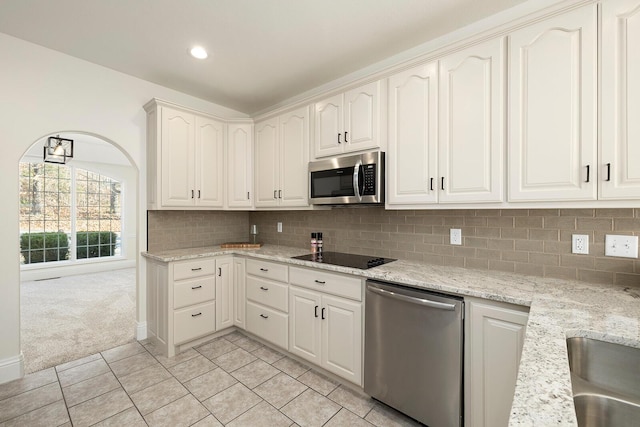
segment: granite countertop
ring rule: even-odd
[[[256,258],[321,269],[398,283],[465,296],[469,296],[527,306],[530,310],[509,426],[529,426],[552,425],[577,426],[574,408],[566,344],[567,337],[588,337],[640,348],[640,288],[592,284],[576,281],[546,278],[498,272],[439,266],[412,261],[400,260],[367,270],[362,270],[298,260],[290,257],[307,254],[306,249],[268,245],[258,249],[222,249],[218,246],[175,250],[155,253],[143,252],[143,256],[162,262],[167,262],[230,254],[246,255]]]

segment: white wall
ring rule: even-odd
[[[92,133],[119,145],[139,171],[138,188],[138,229],[136,254],[146,247],[146,209],[145,111],[141,107],[154,96],[225,118],[248,117],[244,114],[136,78],[28,43],[0,33],[0,130],[0,198],[0,237],[3,243],[0,250],[0,383],[22,376],[22,359],[20,351],[20,284],[19,252],[18,166],[20,159],[34,142],[49,134],[78,131]],[[138,300],[137,317],[139,324],[143,325],[146,317],[146,301],[144,269],[138,254]]]

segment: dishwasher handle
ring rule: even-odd
[[[403,301],[428,307],[450,311],[455,311],[455,305],[453,304],[444,303],[433,301],[426,299],[407,296],[373,286],[369,285],[368,289],[371,291],[380,295],[396,299]]]

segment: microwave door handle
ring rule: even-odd
[[[362,196],[360,193],[359,189],[360,171],[362,167],[362,161],[359,159],[356,163],[354,167],[353,182],[354,194],[357,200],[357,202],[361,202],[362,200]]]

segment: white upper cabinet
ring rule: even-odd
[[[498,38],[463,50],[440,59],[440,95],[438,172],[439,202],[499,202],[503,200],[504,128],[504,90],[505,86],[504,65],[504,39]]]
[[[224,201],[224,141],[225,143],[224,130],[225,126],[222,122],[203,117],[196,116],[195,161],[195,172],[194,205],[205,207],[223,207]]]
[[[161,107],[159,114],[161,125],[160,140],[161,160],[161,206],[185,207],[194,205],[195,179],[195,115],[165,107]]]
[[[234,123],[228,125],[227,136],[227,206],[230,208],[248,208],[252,207],[253,192],[252,188],[253,184],[253,126],[250,122],[241,124]]]
[[[639,82],[640,70],[640,0],[610,0],[602,3],[602,52],[601,79],[602,85],[601,114],[602,122],[600,168],[600,199],[640,199],[640,86]]]
[[[435,182],[437,175],[437,153],[438,143],[437,127],[438,99],[437,62],[406,70],[390,77],[388,81],[389,89],[388,117],[389,135],[388,143],[389,149],[387,154],[388,180],[387,203],[393,205],[432,203],[437,202],[437,191]]]
[[[510,54],[509,75],[510,80],[509,103],[509,201],[539,201],[596,200],[598,168],[596,163],[597,125],[596,97],[597,93],[597,5],[590,5],[531,25],[514,32],[509,37]]]
[[[315,104],[315,120],[314,157],[319,158],[352,152],[378,148],[382,147],[381,142],[382,131],[381,127],[383,120],[381,108],[382,82],[376,81],[320,101]]]
[[[296,207],[309,205],[308,198],[309,124],[309,107],[303,107],[278,117],[272,118],[256,124],[255,137],[255,169],[256,207]]]

